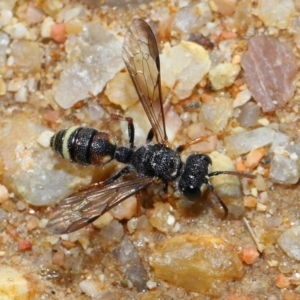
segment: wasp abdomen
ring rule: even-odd
[[[83,165],[87,165],[91,164],[96,165],[106,164],[113,159],[116,148],[115,140],[113,138],[109,133],[86,127],[81,127],[75,126],[67,129],[62,130],[58,132],[52,137],[50,146],[51,145],[52,149],[58,153],[62,157],[72,162],[79,163]]]

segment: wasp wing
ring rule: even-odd
[[[155,36],[151,28],[148,23],[141,19],[135,19],[132,23],[125,36],[123,45],[122,54],[123,59],[134,84],[140,100],[151,124],[154,135],[158,143],[167,143],[167,136],[165,126],[165,122],[163,110],[163,105],[161,89],[159,52]]]
[[[80,191],[76,192],[70,196],[58,203],[47,225],[49,231],[54,234],[61,234],[73,232],[91,223],[106,212],[152,182],[153,179],[149,177],[138,177],[129,181],[102,186],[98,189],[91,185],[91,189],[85,188],[84,191]]]

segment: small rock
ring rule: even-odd
[[[39,46],[37,42],[28,41],[24,40],[19,40],[21,41],[16,41],[12,44],[11,49],[11,54],[14,58],[14,68],[16,72],[19,72],[25,74],[31,73],[35,73],[39,71],[41,66],[41,52]]]
[[[230,213],[237,217],[245,210],[242,204],[242,195],[240,182],[238,176],[228,175],[218,175],[210,179],[213,185],[215,190],[219,196],[226,204]],[[209,155],[212,160],[212,165],[211,172],[218,171],[236,171],[236,170],[232,161],[229,157],[221,153],[214,151]]]
[[[276,134],[270,148],[270,152],[274,153],[275,152],[279,153],[278,152],[282,151],[288,146],[290,138],[286,135],[280,132],[276,132]]]
[[[250,100],[252,96],[251,92],[247,89],[245,89],[237,94],[234,100],[233,105],[234,108],[239,107],[245,104]]]
[[[251,101],[250,101],[240,107],[240,113],[237,119],[241,126],[246,127],[246,128],[256,126],[258,123],[258,119],[260,115],[261,110],[259,106],[255,103]]]
[[[295,12],[294,0],[277,1],[279,0],[259,0],[258,3],[258,17],[263,21],[266,26],[272,26],[277,27],[281,29],[287,29]]]
[[[41,34],[42,38],[50,38],[51,36],[51,29],[54,24],[55,24],[54,20],[50,17],[46,17],[43,21],[41,25]]]
[[[238,255],[230,245],[225,243],[222,239],[218,237],[188,234],[185,234],[174,237],[163,242],[152,255],[150,262],[157,277],[192,292],[215,296],[219,295],[218,286],[225,284],[225,280],[238,280],[243,276],[244,272],[243,266]]]
[[[297,162],[285,156],[278,154],[276,154],[273,158],[271,162],[270,175],[271,180],[276,183],[285,184],[294,184],[298,182],[299,178],[299,174]]]
[[[201,108],[201,110],[199,114],[199,120],[204,124],[206,128],[214,132],[214,133],[218,133],[222,131],[225,127],[226,126],[228,121],[233,115],[233,110],[232,101],[229,99],[219,99],[221,100],[211,103],[204,103]]]
[[[4,185],[0,185],[0,203],[2,203],[8,200],[9,198],[9,194],[7,189]]]
[[[238,0],[215,0],[213,1],[217,7],[218,12],[225,16],[229,16],[233,14],[236,8]]]
[[[135,104],[139,100],[138,96],[128,72],[124,72],[120,73],[119,71],[113,79],[108,82],[105,90],[105,94],[109,99],[112,103],[116,104],[121,106],[123,110],[125,110],[129,107]]]
[[[265,36],[256,36],[249,40],[249,50],[242,56],[241,64],[245,71],[245,80],[256,102],[260,104],[264,112],[271,112],[283,107],[293,96],[296,86],[295,78],[298,70],[297,62],[290,45],[286,43],[280,42],[276,38]]]
[[[231,86],[237,77],[241,69],[242,68],[238,65],[230,63],[221,63],[216,66],[216,67],[209,71],[209,78],[214,89],[217,90],[224,89],[222,88],[227,87]]]
[[[278,239],[278,244],[281,248],[289,257],[298,261],[300,261],[300,241],[299,237],[300,233],[300,226],[293,226],[285,231]]]
[[[19,299],[26,300],[30,299],[29,292],[29,285],[27,281],[23,275],[18,271],[16,269],[6,266],[1,266],[0,269],[0,294],[2,299]]]
[[[195,4],[190,4],[180,9],[177,13],[174,20],[173,26],[175,30],[187,35],[192,32],[197,32],[197,30],[209,22],[211,22],[213,18],[212,13],[210,7],[207,3],[197,3]]]
[[[69,54],[69,62],[62,73],[55,92],[55,101],[63,108],[69,108],[79,101],[88,97],[91,93],[95,95],[99,94],[103,89],[107,82],[115,76],[124,66],[121,56],[121,51],[122,45],[121,41],[99,24],[93,23],[89,23],[84,26],[82,33],[78,36],[74,36],[66,41],[67,47]],[[99,68],[99,66],[108,66],[105,68]]]
[[[79,287],[83,293],[91,297],[96,297],[101,295],[101,291],[98,289],[96,283],[92,280],[86,279],[79,282]]]
[[[256,129],[245,132],[234,134],[230,136],[225,137],[224,141],[226,149],[230,155],[238,155],[246,153],[254,149],[262,147],[267,145],[273,142],[275,135],[275,131],[267,127],[262,127]]]
[[[190,96],[196,84],[199,83],[208,72],[211,64],[208,53],[203,47],[192,42],[181,41],[178,45],[168,49],[164,49],[163,54],[161,54],[161,61],[162,83],[170,89],[172,89],[179,99],[184,99]]]
[[[136,287],[139,292],[146,290],[146,284],[148,280],[147,273],[141,261],[138,253],[134,246],[126,234],[121,242],[112,252],[113,255],[117,263],[119,264],[122,271],[128,278],[132,283],[134,287]]]
[[[127,219],[128,220],[132,218],[137,211],[137,200],[135,196],[132,196],[128,198],[120,203],[116,206],[110,210],[111,215],[115,218],[119,220]]]
[[[157,202],[156,204],[155,202],[153,213],[150,219],[150,224],[157,229],[162,232],[166,233],[170,231],[174,228],[175,222],[176,221],[172,213],[171,212],[171,207],[169,203],[167,203]]]
[[[13,16],[12,11],[7,9],[2,9],[0,12],[0,29],[3,26],[8,25],[10,22]]]

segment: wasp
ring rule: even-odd
[[[180,155],[189,145],[200,140],[200,137],[189,143],[173,149],[169,146],[166,130],[161,87],[159,51],[155,36],[149,24],[141,19],[134,19],[125,36],[122,51],[122,56],[145,112],[151,124],[151,128],[146,139],[146,144],[135,148],[134,141],[134,126],[132,118],[115,115],[118,119],[127,121],[128,125],[129,146],[118,146],[110,133],[86,127],[72,127],[58,132],[51,138],[51,148],[66,160],[84,165],[102,165],[114,160],[127,165],[106,181],[92,184],[81,189],[58,203],[47,225],[48,229],[55,234],[71,233],[91,223],[99,217],[132,195],[138,192],[158,179],[163,185],[163,191],[167,191],[168,184],[173,182],[178,191],[190,201],[197,201],[206,187],[216,196],[223,209],[225,217],[229,213],[226,205],[215,191],[209,179],[214,176],[225,174],[254,178],[252,174],[241,173],[233,171],[224,171],[210,172],[212,162],[209,156],[205,154],[190,154],[184,163]],[[135,171],[137,176],[133,179],[122,181],[116,181],[122,176]]]

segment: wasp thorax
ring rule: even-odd
[[[106,164],[113,159],[116,148],[115,142],[113,138],[110,134],[106,132],[99,131],[95,130],[97,129],[82,127],[75,126],[68,129],[62,130],[55,134],[52,138],[50,144],[53,150],[57,152],[60,156],[67,160],[85,165],[91,164],[96,165]]]

